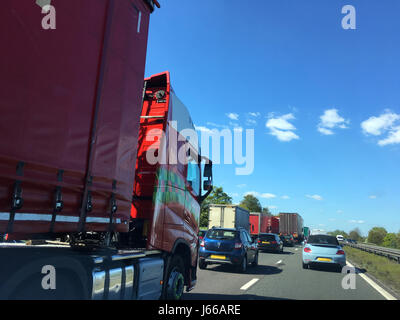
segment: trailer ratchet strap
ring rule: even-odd
[[[61,212],[63,208],[62,188],[60,185],[57,185],[55,190],[54,197],[54,205],[50,229],[50,233],[54,233],[54,227],[57,213]],[[57,180],[59,184],[60,183],[64,180],[63,179],[64,170],[58,170],[57,176]]]
[[[15,216],[16,211],[22,208],[23,204],[22,191],[22,186],[21,188],[22,181],[18,179],[15,182],[14,186],[14,190],[12,196],[11,208],[9,220],[6,233],[9,234],[13,232],[13,228]],[[17,176],[22,177],[23,175],[23,170],[25,163],[23,162],[19,162],[17,166],[16,172]]]

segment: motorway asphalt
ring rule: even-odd
[[[302,300],[386,300],[383,296],[359,275],[363,270],[356,269],[355,289],[343,289],[342,282],[345,275],[331,268],[321,267],[314,269],[303,269],[301,263],[301,246],[294,247],[286,248],[283,254],[259,252],[259,265],[255,267],[249,266],[245,274],[238,273],[235,268],[229,265],[212,265],[203,270],[198,269],[198,277],[195,289],[184,295],[183,300],[255,300],[262,299],[285,300],[289,299]]]

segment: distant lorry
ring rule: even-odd
[[[280,213],[279,216],[279,231],[281,235],[292,235],[295,240],[295,241],[299,242],[303,241],[304,236],[303,233],[303,218],[297,213]]]
[[[303,227],[303,235],[304,239],[307,239],[308,238],[310,234],[310,230],[309,227],[305,227],[307,226]]]
[[[250,212],[249,218],[250,228],[250,235],[254,238],[256,238],[259,234],[260,233],[266,233],[267,231],[267,214],[262,212]]]
[[[250,233],[253,238],[255,238],[261,233],[270,233],[279,234],[279,219],[276,217],[270,216],[265,213],[251,212],[250,215]]]
[[[208,228],[211,229],[212,227],[233,228],[243,228],[250,233],[250,213],[246,210],[237,205],[225,205],[211,204],[209,208],[209,219]]]
[[[279,218],[272,216],[268,216],[267,219],[267,227],[266,232],[269,233],[279,234]]]
[[[149,77],[143,82],[150,14],[159,3],[155,0],[94,0],[76,1],[54,0],[50,4],[57,9],[57,29],[42,30],[41,21],[43,16],[35,1],[10,0],[2,4],[0,19],[9,28],[0,30],[1,41],[7,44],[2,49],[0,99],[0,239],[7,239],[0,247],[1,270],[0,277],[0,299],[180,299],[184,290],[191,290],[196,282],[198,251],[198,228],[201,203],[212,190],[212,163],[200,154],[194,143],[179,133],[184,129],[195,129],[189,112],[171,87],[170,73],[166,72]],[[177,163],[175,157],[181,149],[187,161]]]

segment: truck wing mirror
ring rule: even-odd
[[[208,192],[206,192],[203,196],[202,194],[199,198],[200,203],[204,201],[212,191],[213,189],[213,182],[212,165],[212,161],[207,158],[202,156],[200,159],[205,161],[203,177],[206,178],[203,183],[203,189]]]

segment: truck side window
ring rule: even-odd
[[[201,178],[200,177],[200,170],[199,166],[197,162],[191,159],[188,163],[187,176],[187,180],[188,182],[191,186],[195,195],[199,195]]]

